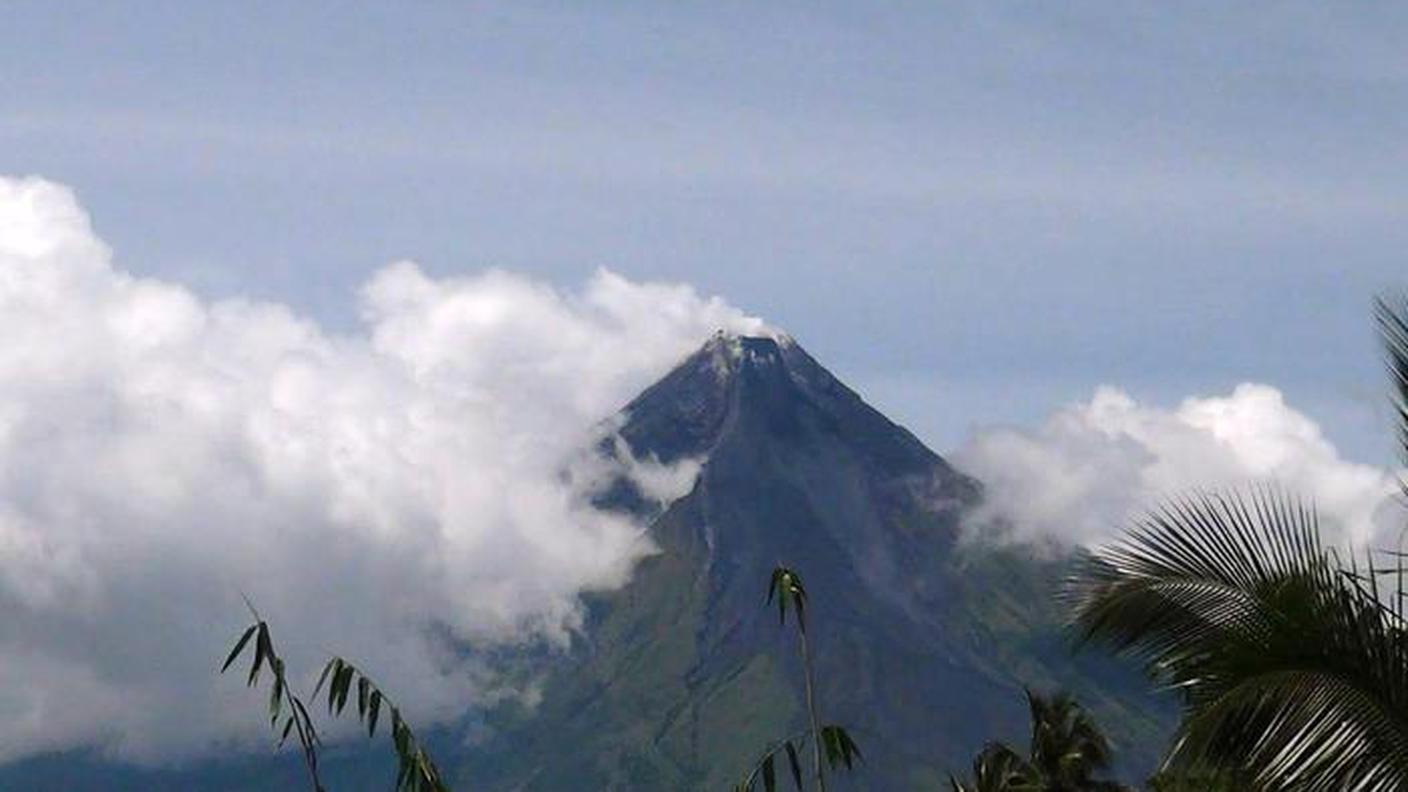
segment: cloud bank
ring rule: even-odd
[[[578,594],[620,585],[649,546],[639,524],[591,508],[585,496],[609,471],[580,452],[595,426],[717,328],[759,333],[762,322],[683,286],[632,282],[604,270],[574,293],[500,271],[437,281],[406,261],[382,269],[361,289],[361,330],[333,335],[285,304],[236,300],[206,301],[181,286],[120,271],[70,190],[42,179],[0,179],[0,613],[0,762],[49,750],[91,747],[128,760],[162,760],[268,737],[258,701],[235,678],[214,678],[220,656],[247,619],[239,594],[246,591],[273,625],[292,668],[313,668],[332,650],[358,660],[421,722],[449,720],[499,691],[458,648],[565,640],[579,621]],[[692,485],[690,470],[662,470],[632,459],[650,490],[666,498]]]
[[[1395,502],[1398,486],[1395,472],[1344,460],[1313,420],[1289,406],[1277,388],[1246,382],[1227,395],[1189,398],[1173,410],[1143,405],[1116,388],[1100,387],[1089,401],[1060,409],[1034,430],[1002,428],[978,432],[954,456],[954,462],[986,484],[985,505],[970,526],[980,536],[1065,544],[1093,544],[1113,537],[1135,517],[1164,498],[1196,487],[1213,488],[1271,483],[1315,502],[1329,537],[1361,544],[1373,538],[1395,540],[1404,515]]]

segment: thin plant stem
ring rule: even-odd
[[[813,740],[814,770],[820,792],[827,792],[822,758],[822,735],[819,724],[815,699],[812,665],[807,634],[802,612],[798,611],[798,620],[800,643],[800,649],[803,661],[805,694]]]

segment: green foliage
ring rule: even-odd
[[[1394,299],[1382,297],[1375,301],[1375,316],[1385,354],[1386,362],[1392,388],[1392,399],[1397,425],[1397,435],[1401,457],[1408,463],[1408,299],[1401,297]]]
[[[1042,789],[1040,777],[1032,765],[1008,746],[999,742],[987,744],[974,760],[972,767],[972,781],[963,781],[950,776],[949,782],[952,792],[1035,792]]]
[[[989,743],[976,757],[972,766],[973,781],[963,781],[950,776],[950,787],[953,792],[1119,792],[1127,788],[1115,782],[1096,778],[1097,774],[1108,768],[1112,757],[1109,743],[1087,712],[1066,693],[1043,696],[1030,690],[1026,692],[1031,720],[1031,734],[1028,756],[1024,757],[1010,747],[1000,742]]]
[[[831,725],[821,728],[821,739],[828,765],[834,769],[839,769],[842,765],[847,770],[853,769],[855,763],[863,758],[858,746],[842,726]]]
[[[383,707],[388,711],[391,738],[398,760],[396,792],[448,792],[439,770],[403,718],[399,709],[368,676],[341,657],[332,657],[325,666],[313,694],[314,700],[326,682],[329,714],[340,715],[346,706],[354,686],[356,690],[356,712],[359,719],[367,728],[368,738],[375,735],[379,717]]]
[[[815,684],[806,627],[807,592],[799,575],[789,567],[779,566],[770,575],[766,605],[777,603],[780,625],[785,625],[788,612],[795,612],[804,674],[805,694],[809,728],[770,745],[743,780],[732,787],[733,792],[753,792],[760,782],[764,792],[775,792],[777,785],[777,765],[784,756],[794,787],[799,792],[805,789],[800,754],[810,742],[814,761],[812,776],[820,792],[826,791],[825,769],[850,771],[863,757],[860,748],[844,727],[837,725],[820,726],[815,699]]]
[[[438,769],[403,718],[399,709],[368,676],[340,657],[332,657],[324,667],[312,697],[315,702],[326,685],[329,716],[341,716],[356,689],[356,714],[370,737],[374,736],[383,710],[390,722],[391,743],[399,760],[395,788],[398,792],[449,792]],[[282,746],[292,733],[297,735],[314,792],[326,792],[318,773],[318,750],[321,745],[314,723],[302,699],[292,692],[286,679],[284,661],[276,652],[269,627],[250,604],[255,621],[239,636],[219,672],[225,673],[253,643],[252,658],[246,681],[249,688],[257,687],[262,669],[269,668],[273,677],[269,705],[271,726],[280,730],[278,745]],[[283,716],[283,728],[277,727]]]
[[[253,657],[246,680],[247,687],[253,688],[257,686],[262,669],[268,667],[273,677],[270,693],[269,709],[271,726],[277,728],[281,714],[285,718],[277,744],[281,747],[293,732],[297,736],[314,792],[326,792],[320,780],[318,769],[318,749],[321,744],[314,724],[303,701],[290,690],[285,673],[285,663],[276,651],[270,629],[250,603],[245,600],[255,620],[239,637],[219,670],[223,674],[231,667],[253,640]]]
[[[1045,788],[1052,790],[1087,790],[1120,788],[1110,782],[1093,779],[1095,774],[1108,768],[1112,757],[1109,743],[1087,712],[1066,693],[1058,693],[1046,698],[1028,689],[1027,694],[1032,723],[1031,763],[1045,782]]]
[[[1087,557],[1072,582],[1076,627],[1083,641],[1096,641],[1143,660],[1152,677],[1182,692],[1185,714],[1163,766],[1167,769],[1200,774],[1230,767],[1247,767],[1257,783],[1273,787],[1292,780],[1310,790],[1408,788],[1408,640],[1400,614],[1386,609],[1377,590],[1379,573],[1372,562],[1363,576],[1321,547],[1316,514],[1306,505],[1268,489],[1249,494],[1208,494],[1183,497],[1152,514],[1120,543]]]
[[[800,758],[806,746],[812,739],[812,731],[807,729],[769,746],[745,779],[732,787],[734,792],[753,792],[761,782],[763,792],[773,792],[777,787],[777,766],[782,764],[793,784],[794,789],[800,791],[805,789],[804,774]],[[827,725],[820,728],[822,752],[828,767],[833,770],[852,770],[863,758],[860,748],[844,727],[836,725]]]
[[[795,612],[798,625],[802,632],[806,631],[805,614],[807,595],[805,588],[799,576],[788,567],[778,566],[771,574],[766,602],[770,605],[776,600],[779,614],[779,624],[785,625],[787,613],[790,609]]]
[[[1170,501],[1143,519],[1118,543],[1087,556],[1070,583],[1075,625],[1081,640],[1100,643],[1143,661],[1150,675],[1182,694],[1185,715],[1163,764],[1162,789],[1176,789],[1180,779],[1223,778],[1230,772],[1244,772],[1237,788],[1316,790],[1394,790],[1408,788],[1408,629],[1403,609],[1408,593],[1402,552],[1368,551],[1364,568],[1322,547],[1316,511],[1292,497],[1267,489],[1246,493],[1192,494]],[[1401,450],[1408,460],[1408,303],[1383,299],[1376,302],[1376,315],[1391,377]]]
[[[794,789],[799,791],[804,789],[803,773],[799,756],[800,747],[811,732],[802,732],[770,746],[745,779],[732,787],[733,792],[753,792],[760,781],[764,792],[773,792],[777,789],[776,778],[776,766],[782,756],[786,761],[786,768],[792,780]]]

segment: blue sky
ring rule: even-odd
[[[0,30],[0,173],[41,175],[73,186],[124,268],[181,281],[210,296],[245,294],[288,301],[336,328],[354,324],[354,288],[391,259],[412,258],[434,275],[502,267],[574,288],[603,265],[635,279],[685,280],[785,328],[882,408],[943,450],[960,444],[975,424],[1030,424],[1107,382],[1157,404],[1226,391],[1245,379],[1275,384],[1355,459],[1387,463],[1384,393],[1367,307],[1374,292],[1405,285],[1408,102],[1407,14],[1369,4],[964,4],[680,4],[26,3],[8,3]]]

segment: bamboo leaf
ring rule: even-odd
[[[224,673],[233,663],[239,656],[256,632],[258,628],[257,623],[248,627],[243,633],[220,668],[220,673]]]
[[[822,742],[827,763],[834,769],[841,767],[851,771],[855,762],[860,759],[860,752],[858,747],[844,728],[836,725],[830,725],[822,728]]]
[[[324,666],[316,685],[312,696],[312,700],[316,701],[317,696],[332,673],[338,669],[342,663],[341,659],[337,657],[332,657]]]
[[[264,622],[258,622],[255,645],[255,656],[247,680],[247,686],[252,687],[256,685],[261,667],[265,660],[273,655],[273,651],[268,628]]]
[[[803,788],[801,764],[797,750],[791,740],[785,741],[785,748],[788,760],[790,770],[796,790],[800,792]]]
[[[375,733],[382,700],[382,693],[378,690],[373,690],[370,696],[369,711],[367,719],[368,731],[368,736],[372,737]]]
[[[351,688],[352,681],[356,672],[353,666],[344,663],[333,678],[329,694],[329,705],[339,716],[345,707]]]
[[[269,709],[271,726],[277,721],[281,710],[283,697],[285,690],[285,681],[282,660],[275,656],[269,660],[274,679],[270,689]]]

